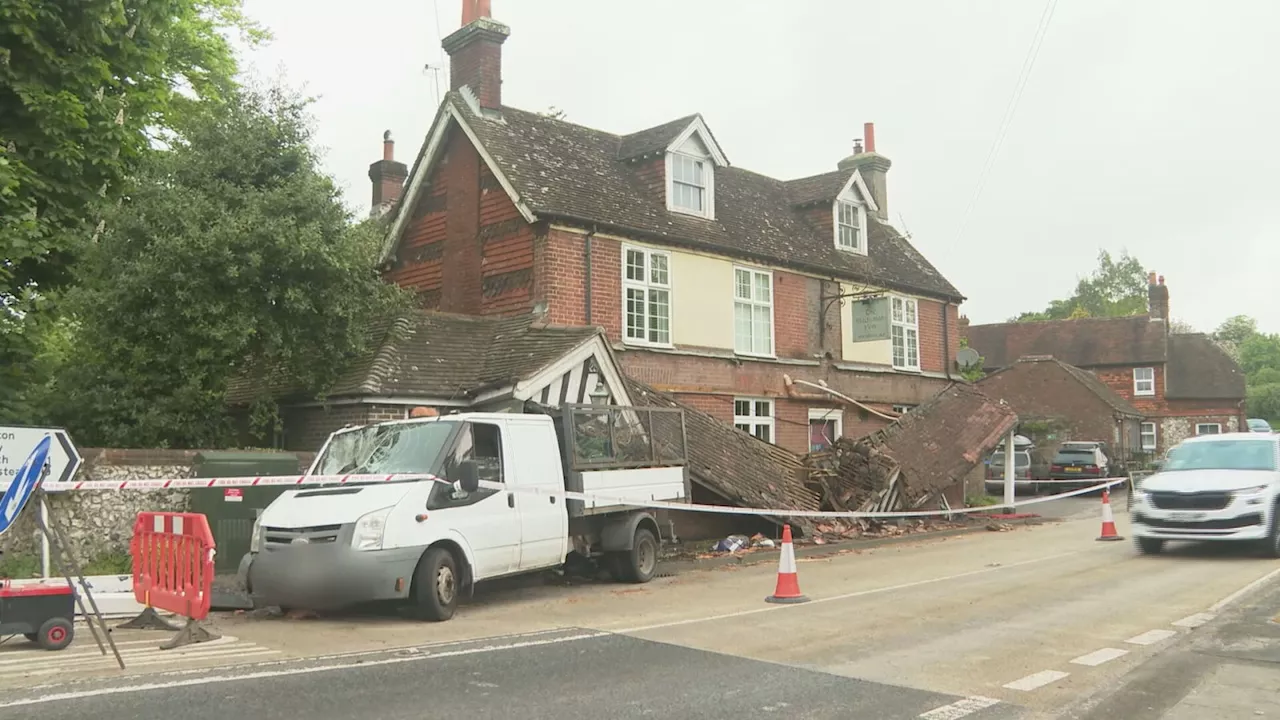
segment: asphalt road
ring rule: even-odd
[[[150,688],[98,684],[82,686],[68,695],[49,697],[38,692],[6,695],[0,702],[0,718],[38,716],[50,720],[97,718],[101,720],[178,717],[188,720],[224,720],[228,718],[335,720],[370,717],[386,720],[421,720],[425,718],[519,718],[523,720],[576,720],[666,718],[736,720],[774,715],[814,719],[876,718],[886,720],[916,718],[964,699],[610,634],[568,631],[539,638],[499,638],[482,645],[441,646],[421,652],[341,661],[340,666],[296,663],[253,672],[159,680]],[[1012,706],[993,706],[965,715],[974,720],[1017,717]]]
[[[159,651],[144,640],[127,640],[131,677],[123,678],[82,641],[65,654],[18,648],[0,656],[0,718],[93,716],[106,720],[156,716],[285,718],[578,717],[760,717],[923,718],[927,720],[1046,718],[1108,693],[1220,619],[1240,590],[1280,571],[1280,562],[1222,545],[1173,545],[1163,556],[1141,556],[1130,542],[1098,542],[1097,498],[1080,501],[1081,519],[799,558],[799,580],[811,602],[781,606],[762,602],[775,586],[776,566],[736,566],[663,578],[642,586],[555,581],[478,592],[449,623],[418,623],[391,616],[330,616],[315,621],[223,616],[218,623],[231,642],[201,650]],[[1131,719],[1121,710],[1095,717]],[[1117,512],[1121,535],[1128,531],[1124,515]]]

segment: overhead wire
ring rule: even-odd
[[[1047,0],[1021,68],[1014,90],[1006,106],[995,138],[977,179],[974,191],[963,213],[954,242],[956,246],[962,240],[973,212],[980,198],[990,176],[1029,80],[1055,12],[1058,0]]]

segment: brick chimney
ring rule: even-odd
[[[844,170],[858,169],[863,179],[866,183],[878,208],[876,215],[880,220],[888,222],[886,175],[892,164],[888,158],[877,153],[876,148],[873,123],[864,123],[864,139],[855,142],[854,154],[838,163],[838,169]]]
[[[1159,276],[1154,272],[1149,272],[1148,294],[1149,316],[1153,319],[1160,319],[1168,324],[1170,318],[1169,309],[1169,293],[1163,276]]]
[[[467,85],[478,99],[482,109],[497,110],[501,108],[501,46],[510,34],[508,26],[491,19],[491,0],[463,0],[462,27],[444,39],[442,45],[451,58],[451,88],[456,91]]]
[[[408,174],[408,167],[403,163],[394,160],[394,143],[390,129],[383,133],[383,158],[371,164],[368,173],[372,186],[372,201],[371,216],[378,217],[388,211],[401,196],[404,182]]]

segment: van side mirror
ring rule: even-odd
[[[478,465],[475,460],[463,460],[458,464],[457,469],[458,476],[456,479],[464,492],[471,493],[476,492],[479,488],[479,472]]]

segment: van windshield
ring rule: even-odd
[[[1253,470],[1276,471],[1276,444],[1269,440],[1214,440],[1199,442],[1191,442],[1176,446],[1170,450],[1161,471],[1204,470]]]
[[[421,423],[372,425],[335,434],[316,463],[314,474],[327,475],[368,474],[430,474],[438,465],[442,451],[459,423],[450,421],[435,421]]]

